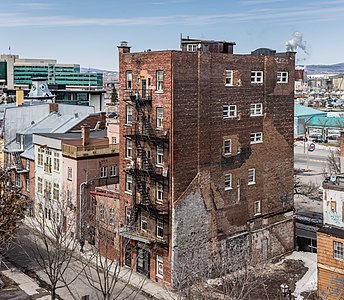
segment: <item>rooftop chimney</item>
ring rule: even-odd
[[[82,146],[86,146],[90,144],[90,126],[87,124],[85,124],[81,126],[81,134],[82,142]]]
[[[132,47],[128,46],[128,42],[124,41],[121,41],[119,46],[117,46],[118,48],[119,53],[130,53],[130,48]]]

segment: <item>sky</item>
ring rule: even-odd
[[[180,36],[200,39],[232,41],[236,43],[233,53],[240,54],[248,53],[260,47],[275,49],[279,52],[286,51],[286,44],[293,36],[294,32],[300,32],[302,47],[297,49],[297,64],[332,64],[344,62],[344,41],[341,30],[344,17],[344,0],[207,0],[91,0],[0,0],[0,31],[1,37],[0,54],[16,54],[23,58],[45,58],[57,59],[58,63],[69,63],[78,64],[86,68],[95,68],[118,71],[118,59],[117,46],[122,41],[128,41],[132,52],[139,52],[148,49],[155,50],[180,49]]]

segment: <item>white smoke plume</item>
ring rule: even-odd
[[[288,41],[286,43],[286,50],[289,51],[296,52],[297,48],[298,48],[302,49],[308,56],[308,52],[306,47],[306,43],[307,42],[303,41],[303,37],[301,32],[296,31],[295,33],[294,31],[292,38]]]

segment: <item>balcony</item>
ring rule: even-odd
[[[62,151],[63,155],[73,158],[82,158],[95,156],[106,155],[110,154],[119,153],[119,144],[94,145],[82,146],[76,146],[72,145],[62,144]]]
[[[136,109],[140,108],[140,105],[144,105],[147,104],[151,105],[152,101],[152,90],[142,89],[138,90],[133,90],[127,91],[127,96],[130,100],[132,103],[136,104]]]
[[[167,242],[166,241],[162,239],[157,237],[156,235],[151,232],[147,230],[144,230],[139,227],[129,226],[125,226],[120,228],[119,227],[118,234],[126,238],[134,240],[148,244],[155,243],[161,243],[166,244]]]

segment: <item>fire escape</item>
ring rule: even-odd
[[[163,203],[159,203],[151,195],[150,186],[156,186],[157,181],[164,186],[168,185],[168,169],[163,167],[157,167],[152,162],[149,151],[147,146],[149,145],[156,149],[157,145],[163,148],[169,141],[169,131],[155,130],[157,129],[152,127],[149,113],[152,108],[152,90],[140,90],[130,92],[124,101],[135,109],[136,115],[136,119],[131,126],[126,127],[123,134],[127,138],[131,139],[136,150],[136,155],[133,155],[133,159],[130,163],[126,162],[125,173],[132,175],[133,181],[133,205],[128,226],[132,228],[130,236],[137,235],[137,240],[147,242],[156,242],[165,243],[161,240],[157,239],[155,234],[151,234],[147,231],[142,231],[140,226],[135,226],[138,221],[138,216],[140,211],[144,210],[148,211],[150,215],[156,218],[163,219],[169,212],[168,200],[164,199]]]

